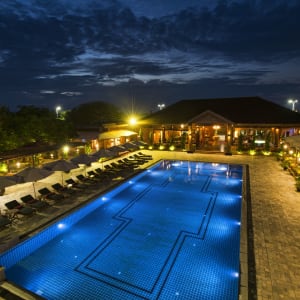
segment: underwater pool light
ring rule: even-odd
[[[67,225],[63,223],[59,223],[57,226],[58,229],[64,229],[66,226]]]

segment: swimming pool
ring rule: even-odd
[[[238,299],[239,285],[239,265],[242,180],[242,166],[235,165],[184,161],[162,161],[151,168],[102,196],[1,256],[0,263],[6,270],[6,275],[9,280],[47,299],[198,299]]]

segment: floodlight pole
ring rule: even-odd
[[[62,106],[57,106],[55,109],[56,113],[56,117],[59,118],[59,110],[60,112],[62,108],[60,107]]]
[[[292,111],[297,111],[295,108],[295,104],[299,101],[296,99],[290,99],[289,98],[288,103],[292,104]]]
[[[165,108],[165,104],[159,104],[157,105],[160,111],[161,110],[164,108]]]

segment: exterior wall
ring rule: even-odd
[[[151,145],[172,144],[179,148],[189,150],[193,149],[226,152],[236,151],[239,147],[240,134],[243,138],[243,149],[248,150],[254,145],[256,149],[264,150],[264,148],[266,141],[270,144],[270,150],[278,149],[283,138],[293,132],[299,133],[299,128],[259,127],[237,127],[233,124],[205,125],[194,123],[187,125],[178,124],[166,126],[157,125],[150,127],[143,127],[141,131],[143,133],[141,137],[143,141],[144,141]]]
[[[115,146],[123,144],[131,140],[136,140],[136,136],[133,137],[135,138],[130,137],[120,136],[121,137],[106,139],[100,139],[99,142],[99,149],[107,149],[113,146]]]

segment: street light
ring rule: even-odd
[[[64,158],[67,158],[68,156],[69,150],[70,152],[70,147],[68,145],[64,145],[66,146],[63,146],[62,150]]]
[[[159,104],[157,105],[160,111],[161,110],[165,107],[165,104]]]
[[[295,108],[295,104],[299,101],[296,99],[290,99],[289,98],[288,103],[292,104],[292,111],[297,111]]]
[[[60,107],[62,106],[57,106],[55,109],[56,113],[56,117],[59,118],[59,110],[60,112],[62,108]]]

